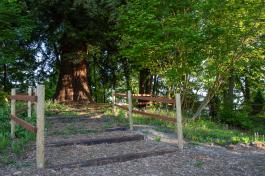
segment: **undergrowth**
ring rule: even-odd
[[[0,163],[6,164],[14,162],[9,157],[9,152],[13,153],[17,155],[22,153],[23,152],[25,148],[25,144],[34,139],[36,135],[32,133],[27,131],[18,125],[16,125],[15,135],[15,139],[11,140],[10,135],[10,106],[7,104],[2,104],[2,106],[0,106]],[[19,114],[16,115],[20,118],[23,119],[32,124],[35,125],[36,121],[36,117],[33,112],[31,118],[27,117],[27,112],[23,112]],[[16,103],[16,109],[18,110],[27,107],[27,103],[18,103],[20,102]]]
[[[247,143],[260,141],[261,142],[265,142],[264,136],[265,134],[264,130],[257,129],[253,128],[247,131],[245,129],[244,131],[237,129],[233,128],[229,128],[227,124],[225,124],[214,122],[208,119],[204,119],[202,118],[194,121],[186,118],[183,121],[183,128],[184,138],[196,143],[213,143],[219,145],[224,145],[242,143]],[[148,125],[155,126],[157,131],[170,132],[175,132],[175,124],[136,114],[133,114],[133,121],[135,125]],[[123,117],[127,114],[122,110],[118,110],[118,115],[116,118],[116,120],[123,123],[128,124],[128,119]],[[112,114],[109,110],[108,114]],[[254,131],[256,134],[254,136]],[[258,133],[255,132],[259,131]]]

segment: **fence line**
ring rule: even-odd
[[[183,138],[182,123],[181,102],[181,98],[179,93],[176,94],[176,96],[175,100],[163,97],[152,97],[149,95],[132,95],[130,90],[127,94],[120,93],[116,93],[113,90],[112,95],[112,100],[113,114],[116,115],[116,107],[126,110],[127,110],[128,114],[129,122],[131,131],[133,128],[133,122],[132,113],[135,113],[155,118],[156,119],[162,120],[170,122],[175,123],[176,127],[176,131],[178,140],[178,145],[179,149],[183,150]],[[134,110],[132,106],[132,99],[141,100],[153,101],[161,103],[174,104],[176,107],[176,117],[175,119],[168,116],[157,114],[145,112],[137,110]],[[118,105],[116,102],[116,96],[122,97],[127,99],[128,103],[126,107],[126,105]]]
[[[44,115],[45,93],[45,89],[44,85],[38,85],[34,96],[32,94],[32,89],[30,86],[28,89],[28,95],[24,94],[16,94],[16,89],[13,88],[11,91],[11,97],[10,95],[11,103],[11,138],[15,138],[15,128],[16,124],[21,126],[27,130],[36,133],[36,157],[37,167],[40,168],[44,168],[44,127],[45,123],[44,119]],[[24,120],[17,117],[16,114],[27,110],[27,116],[30,117],[32,116],[32,103],[35,103],[36,108],[35,106],[36,114],[37,118],[36,127]],[[27,109],[21,109],[18,111],[16,111],[16,101],[27,101]]]
[[[175,100],[164,97],[153,97],[150,95],[139,94],[137,95],[138,94],[133,94],[132,97],[132,99],[144,100],[158,102],[163,103],[174,104],[176,103]],[[128,95],[129,94],[115,93],[114,94],[114,95],[122,97],[127,97]]]

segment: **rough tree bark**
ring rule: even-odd
[[[60,71],[55,95],[55,99],[59,101],[86,101],[93,102],[88,84],[88,79],[87,62],[84,60],[79,61],[81,62],[76,63],[72,61],[68,60],[62,60],[59,70]]]

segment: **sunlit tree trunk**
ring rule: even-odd
[[[55,95],[55,99],[59,101],[86,101],[93,102],[90,91],[88,84],[88,79],[87,62],[84,60],[79,61],[81,62],[75,63],[74,62],[67,60],[63,60],[61,63],[59,70],[60,71],[58,80],[57,85],[57,87]]]

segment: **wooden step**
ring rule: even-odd
[[[48,168],[56,169],[67,168],[83,167],[100,166],[115,163],[120,162],[124,162],[137,159],[145,158],[153,156],[159,156],[161,155],[173,153],[177,151],[177,149],[170,149],[172,150],[166,149],[168,150],[160,150],[152,151],[137,153],[130,153],[122,155],[115,156],[109,157],[99,158],[83,161],[76,162],[58,165],[48,166]]]
[[[92,145],[101,144],[108,143],[106,144],[117,143],[133,141],[137,141],[144,140],[144,136],[142,135],[137,134],[137,135],[124,136],[120,137],[111,137],[95,139],[82,139],[70,141],[62,141],[50,143],[46,144],[46,147],[57,147],[71,145]]]

